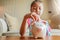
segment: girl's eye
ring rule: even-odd
[[[33,9],[36,9],[36,7],[33,7]]]
[[[39,10],[41,10],[41,7],[39,7]]]

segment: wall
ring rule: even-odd
[[[43,0],[44,10],[42,15],[41,18],[45,20],[48,20],[48,3],[47,5],[48,1],[47,0]]]
[[[4,17],[3,16],[4,10],[3,0],[0,0],[0,18]]]

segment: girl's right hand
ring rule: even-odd
[[[25,21],[26,20],[29,18],[33,19],[34,22],[35,20],[34,15],[33,17],[31,12],[30,14],[26,14],[24,17]]]
[[[30,18],[34,21],[31,22],[34,24],[35,21],[39,20],[39,19],[38,15],[34,12],[28,14],[27,13],[24,17],[25,22],[28,18]]]

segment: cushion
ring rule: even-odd
[[[4,19],[0,18],[0,33],[8,32],[7,31],[7,25]]]
[[[4,16],[8,26],[9,30],[9,31],[18,30],[19,30],[19,26],[18,19],[14,17],[9,15],[10,14],[5,13]]]

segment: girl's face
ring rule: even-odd
[[[31,10],[31,12],[35,12],[36,14],[40,15],[42,10],[42,3],[38,2],[36,2],[32,5]]]

